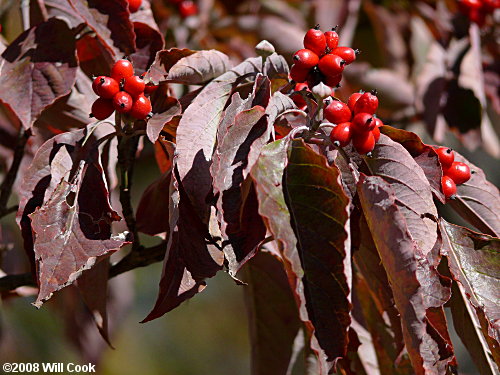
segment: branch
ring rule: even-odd
[[[144,267],[154,263],[162,261],[165,255],[167,246],[167,242],[163,242],[155,246],[148,248],[141,247],[141,251],[132,251],[119,261],[111,266],[108,277],[110,279],[116,276],[140,267]],[[12,291],[19,287],[26,286],[37,286],[36,282],[33,278],[32,273],[25,273],[23,274],[16,274],[0,277],[0,293]]]
[[[120,184],[119,188],[120,192],[119,196],[122,207],[122,212],[128,228],[133,236],[132,250],[133,252],[141,248],[140,246],[138,234],[136,226],[136,222],[131,200],[131,191],[135,157],[137,151],[139,136],[133,135],[131,136],[123,135],[118,136],[118,164],[120,171]]]
[[[109,273],[109,278],[112,278],[120,274],[140,267],[144,267],[154,263],[162,261],[164,259],[167,246],[167,242],[163,242],[155,246],[148,248],[139,247],[141,251],[131,251],[123,258],[118,262],[111,267]]]
[[[19,132],[17,143],[14,152],[12,163],[0,187],[0,218],[8,214],[17,210],[16,207],[11,207],[7,208],[7,204],[11,194],[13,185],[15,181],[24,155],[25,149],[28,139],[31,134],[29,130],[25,132],[22,127]]]

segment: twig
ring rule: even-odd
[[[22,274],[7,275],[0,278],[0,293],[7,292],[15,289],[22,286],[36,286],[32,273],[26,273]]]
[[[108,279],[110,279],[118,275],[140,267],[144,267],[154,263],[162,261],[165,255],[167,244],[167,242],[163,242],[155,246],[148,248],[142,248],[140,252],[136,251],[132,251],[110,268]],[[0,278],[0,293],[11,291],[23,286],[37,286],[35,281],[31,272],[28,273],[7,275]]]
[[[111,267],[109,273],[109,278],[112,278],[120,274],[140,267],[144,267],[156,262],[162,261],[165,255],[167,244],[167,242],[163,242],[158,245],[148,248],[144,248],[141,246],[141,251],[132,251],[123,258],[118,262]]]
[[[119,196],[122,207],[122,212],[128,228],[133,236],[132,251],[135,251],[140,248],[139,238],[136,226],[136,222],[131,200],[131,191],[134,167],[135,157],[137,151],[139,136],[134,135],[130,136],[126,135],[118,136],[118,164],[120,171],[120,194]]]
[[[22,127],[19,132],[17,143],[14,152],[12,163],[0,187],[0,218],[14,211],[14,207],[7,208],[7,204],[11,194],[13,185],[16,179],[24,154],[27,141],[30,135],[30,131],[25,131]]]

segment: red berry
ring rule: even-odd
[[[324,117],[329,121],[334,124],[338,124],[350,121],[352,115],[350,110],[348,106],[344,103],[338,100],[333,100],[324,110]]]
[[[458,6],[459,4],[460,9],[464,10],[467,9],[480,9],[482,5],[482,1],[480,0],[459,0]]]
[[[349,98],[347,103],[352,112],[353,110],[354,112],[354,107],[357,101],[363,94],[361,93],[353,93]]]
[[[336,48],[337,48],[339,40],[339,36],[336,31],[336,28],[334,28],[330,31],[328,31],[324,33],[326,41],[327,46],[329,49],[331,51]]]
[[[305,100],[301,94],[297,93],[292,93],[291,97],[294,102],[297,106],[298,108],[302,108],[307,105],[306,101]],[[307,90],[309,92],[307,83],[297,83],[295,87],[295,91]]]
[[[352,135],[351,130],[351,123],[349,122],[339,123],[335,128],[333,128],[330,134],[330,140],[334,143],[341,147],[345,147],[346,146],[350,143]]]
[[[307,79],[307,75],[308,77],[309,70],[303,69],[296,65],[292,65],[290,72],[290,78],[297,82],[305,82]]]
[[[98,86],[101,82],[102,79],[109,78],[105,76],[99,76],[93,79],[92,88],[94,92],[98,95],[99,95],[98,90]]]
[[[138,76],[133,76],[125,78],[124,86],[124,90],[128,93],[134,97],[138,96],[144,92],[145,88],[145,83],[143,79]]]
[[[158,89],[159,85],[155,85],[155,84],[151,82],[145,85],[144,93],[149,95],[156,91]]]
[[[121,91],[120,90],[113,98],[113,105],[116,110],[121,113],[125,113],[129,112],[132,106],[133,102],[133,100],[131,96],[127,92]]]
[[[468,165],[462,162],[456,162],[456,161],[452,163],[451,167],[445,170],[444,174],[449,177],[454,181],[457,186],[466,182],[470,179],[471,175],[470,169]]]
[[[352,129],[355,133],[364,134],[365,134],[371,131],[375,128],[375,123],[374,119],[370,114],[366,113],[359,113],[354,116],[354,117],[352,121]]]
[[[149,99],[143,95],[139,95],[134,101],[129,113],[131,116],[137,119],[142,120],[144,119],[151,113],[152,109],[151,103]]]
[[[354,132],[352,138],[353,145],[357,152],[362,155],[370,152],[374,149],[375,145],[375,138],[372,132],[362,133],[358,133]]]
[[[333,88],[340,87],[340,83],[342,79],[342,74],[340,74],[336,76],[328,76],[327,75],[325,84]]]
[[[442,179],[442,190],[444,194],[446,199],[449,199],[456,194],[457,188],[455,183],[451,178],[447,176],[443,176]]]
[[[121,79],[127,78],[132,76],[134,75],[134,71],[133,66],[131,62],[125,59],[121,59],[121,60],[116,61],[111,70],[111,77],[117,81],[117,82],[121,82]]]
[[[380,126],[375,126],[372,131],[371,131],[375,139],[375,142],[378,142],[380,138],[381,133],[379,127]]]
[[[354,113],[362,113],[375,114],[378,107],[378,99],[376,95],[376,91],[371,92],[366,92],[359,97],[354,106]]]
[[[321,58],[318,65],[319,69],[324,75],[329,76],[336,76],[342,73],[344,69],[345,61],[339,56],[331,54],[327,54]]]
[[[349,47],[337,47],[331,51],[331,53],[339,56],[345,61],[347,65],[353,62],[356,58],[358,51],[353,49]]]
[[[319,58],[317,54],[312,51],[308,49],[301,49],[295,53],[293,57],[294,63],[294,64],[300,68],[305,70],[306,69],[308,70],[312,68],[318,64],[319,60]]]
[[[108,77],[103,77],[96,86],[97,88],[97,92],[100,97],[107,99],[112,99],[115,94],[120,91],[119,85],[117,81],[112,78]]]
[[[496,9],[500,8],[500,0],[483,0],[482,3],[482,8],[488,12],[492,12]]]
[[[476,23],[478,26],[482,27],[485,23],[486,19],[486,15],[483,9],[478,9],[472,8],[474,9],[470,9],[468,13],[468,17],[470,21]]]
[[[113,101],[109,99],[99,98],[93,103],[91,111],[91,117],[95,117],[98,120],[103,120],[109,117],[114,112],[114,108],[112,102]]]
[[[179,12],[181,16],[181,17],[186,18],[197,14],[198,13],[198,9],[196,5],[193,1],[189,0],[185,0],[181,2],[180,2],[178,6]]]
[[[305,48],[311,50],[319,56],[323,56],[325,54],[326,46],[326,40],[325,36],[321,30],[319,30],[319,24],[316,27],[308,30],[304,38],[303,44]]]
[[[134,13],[138,11],[139,10],[142,3],[142,0],[128,0],[129,5],[129,9],[130,13]]]
[[[437,154],[443,170],[445,170],[451,167],[451,166],[454,161],[454,153],[452,149],[447,147],[441,147],[437,148],[433,148]]]

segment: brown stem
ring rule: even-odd
[[[7,208],[7,204],[11,194],[13,185],[15,181],[24,155],[25,149],[28,139],[30,135],[30,131],[25,131],[22,127],[19,132],[17,143],[14,152],[12,163],[0,187],[0,218],[12,212],[13,212],[14,207]]]
[[[123,135],[118,137],[118,164],[120,171],[120,192],[119,196],[122,207],[122,212],[128,228],[133,236],[133,240],[132,247],[133,251],[140,248],[138,233],[136,227],[136,222],[131,200],[131,195],[132,181],[134,169],[135,156],[137,151],[139,136],[132,135],[132,136]]]

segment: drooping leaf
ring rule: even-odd
[[[438,329],[431,324],[428,313],[430,308],[441,308],[449,298],[450,291],[448,287],[441,285],[440,277],[435,268],[428,257],[430,251],[424,250],[414,238],[410,226],[415,226],[414,222],[410,223],[403,213],[404,207],[400,205],[398,195],[398,187],[388,183],[386,179],[374,176],[368,177],[361,175],[358,187],[358,192],[363,211],[370,231],[388,277],[393,293],[396,306],[401,315],[404,339],[415,373],[420,374],[434,373],[439,374],[446,374],[448,363],[453,360],[453,352],[448,343],[439,333]]]
[[[141,232],[152,236],[167,232],[169,227],[168,220],[168,207],[169,197],[168,199],[171,174],[171,170],[164,173],[145,189],[141,197],[136,213],[137,230]]]
[[[90,311],[98,330],[104,340],[111,346],[108,329],[108,314],[107,309],[108,289],[109,259],[104,260],[99,262],[92,268],[83,272],[80,278],[76,281],[76,285],[86,306]]]
[[[496,236],[500,236],[500,194],[498,188],[486,179],[484,172],[478,167],[469,162],[462,156],[455,151],[455,160],[463,162],[467,164],[473,172],[469,181],[457,186],[457,198],[449,202],[451,207],[467,221],[484,233]]]
[[[282,254],[292,289],[298,299],[301,318],[314,333],[313,348],[321,358],[325,355],[328,361],[334,361],[347,353],[347,329],[350,323],[349,312],[350,308],[349,291],[344,261],[349,244],[349,236],[347,230],[349,200],[341,188],[340,173],[336,167],[328,167],[325,159],[300,141],[291,141],[284,139],[265,146],[251,174],[256,184],[257,195],[259,200],[259,212],[265,218],[268,228],[276,239],[284,245]],[[327,369],[323,367],[320,373],[326,373]],[[331,319],[334,312],[336,319]]]
[[[454,316],[454,319],[470,319],[472,325],[477,327],[476,331],[481,331],[484,338],[476,337],[469,332],[459,330],[462,340],[477,362],[483,373],[497,373],[500,359],[500,310],[498,306],[498,297],[500,293],[500,242],[499,238],[473,232],[465,228],[453,225],[441,219],[440,226],[444,239],[442,252],[447,258],[452,277],[457,283],[459,294],[453,297],[460,299],[466,305],[463,312],[472,316]],[[463,327],[462,323],[456,322]]]
[[[252,108],[239,113],[233,117],[231,112],[228,117],[233,118],[233,122],[228,124],[224,120],[219,129],[220,137],[214,154],[211,169],[214,195],[218,197],[216,204],[224,248],[225,256],[229,263],[229,273],[234,276],[244,262],[253,255],[259,242],[263,240],[266,232],[265,227],[257,211],[257,205],[255,199],[255,193],[250,181],[246,181],[244,170],[252,167],[248,158],[251,147],[260,145],[260,149],[268,140],[268,124],[265,114],[265,109],[270,97],[270,80],[260,74],[256,79],[254,91],[250,97]],[[231,105],[238,108],[240,103],[239,96],[234,96]],[[243,107],[247,101],[243,101]]]
[[[149,66],[154,62],[157,52],[161,50],[164,46],[164,42],[162,34],[155,28],[151,27],[151,23],[133,22],[133,28],[135,35],[135,40],[136,50],[130,57],[133,63],[136,74],[141,74],[146,71]]]
[[[214,194],[218,197],[217,203],[218,217],[221,227],[221,231],[223,238],[224,251],[226,258],[229,262],[229,272],[234,276],[248,256],[253,254],[258,244],[265,237],[265,228],[256,211],[252,225],[242,225],[242,213],[244,202],[242,187],[244,181],[243,170],[248,162],[247,157],[250,147],[254,140],[263,134],[267,125],[264,107],[256,106],[237,115],[234,122],[225,134],[224,138],[220,139],[215,152],[211,170],[213,181]]]
[[[389,126],[385,126],[381,128],[381,132],[386,135],[394,141],[401,144],[410,154],[424,172],[434,195],[443,203],[445,203],[444,195],[441,190],[442,167],[436,154],[432,147],[422,142],[419,136],[415,133]]]
[[[390,183],[395,193],[399,210],[405,217],[409,233],[426,255],[435,245],[437,238],[437,222],[430,217],[437,218],[437,210],[433,202],[431,189],[427,178],[422,169],[403,146],[393,141],[385,135],[381,135],[380,139],[372,153],[373,157],[364,159],[372,173],[383,178]]]
[[[171,178],[168,196],[170,197],[168,205],[169,209],[168,221],[169,225],[167,246],[167,250],[164,261],[162,274],[159,286],[159,291],[155,305],[152,310],[142,322],[153,320],[172,310],[184,301],[192,297],[203,290],[206,286],[205,279],[213,276],[222,268],[223,260],[223,253],[217,249],[208,249],[206,242],[208,229],[201,221],[194,210],[180,182],[178,174],[175,168]]]
[[[100,190],[103,198],[94,197],[94,204],[101,204],[108,201],[105,183],[102,179],[102,170],[98,170],[95,165],[85,165],[82,161],[72,181],[61,180],[59,184],[48,200],[30,216],[32,223],[32,228],[35,235],[34,246],[35,257],[38,267],[40,292],[34,305],[39,307],[56,291],[76,280],[84,270],[91,268],[96,262],[98,257],[109,255],[127,243],[124,235],[116,236],[111,236],[110,225],[112,221],[119,220],[119,216],[108,206],[92,207],[87,199]]]
[[[217,127],[223,115],[223,111],[229,98],[234,84],[237,79],[245,74],[259,72],[262,68],[262,58],[249,59],[217,78],[204,87],[200,93],[184,112],[177,131],[177,141],[178,167],[180,176],[187,193],[203,220],[205,216],[206,198],[211,188],[210,166],[217,133]]]
[[[249,321],[251,346],[252,350],[251,359],[252,374],[259,375],[269,375],[288,374],[287,370],[291,367],[294,343],[296,337],[302,325],[296,303],[281,261],[269,252],[261,250],[243,267],[245,281],[248,285],[244,286],[246,307]]]
[[[185,49],[171,48],[171,49],[159,51],[156,55],[155,60],[144,77],[146,81],[152,81],[156,83],[163,81],[168,74],[169,70],[180,60],[185,57],[189,56],[197,52],[189,49]]]
[[[159,136],[165,125],[171,121],[175,116],[181,115],[181,106],[178,100],[172,97],[167,96],[163,98],[161,103],[155,101],[153,108],[153,116],[148,120],[146,130],[149,139],[153,144],[157,141]]]
[[[404,347],[404,343],[400,315],[394,303],[394,298],[387,275],[374,243],[365,218],[361,217],[359,227],[351,230],[359,230],[360,242],[358,250],[354,252],[354,260],[356,268],[361,275],[357,281],[356,288],[368,327],[373,337],[380,368],[383,374],[411,374],[413,370],[410,365],[408,369],[404,363],[395,365]]]
[[[74,83],[77,69],[74,36],[64,21],[52,18],[45,22],[22,33],[3,53],[0,60],[0,99],[12,109],[18,117],[25,129],[29,129],[39,117],[44,109],[55,102],[59,98],[69,94]]]
[[[39,279],[40,291],[35,305],[39,306],[54,292],[69,284],[78,278],[83,270],[91,268],[98,258],[117,250],[126,243],[125,238],[111,236],[111,223],[120,218],[110,207],[109,196],[97,146],[97,137],[107,136],[112,130],[111,126],[102,125],[90,134],[91,127],[61,134],[54,137],[41,146],[26,173],[22,186],[18,216],[28,257],[36,262],[36,274]]]
[[[231,68],[231,65],[228,56],[216,50],[206,50],[204,51],[198,51],[193,54],[182,58],[173,65],[168,72],[167,80],[170,82],[189,84],[201,84],[221,75]]]

